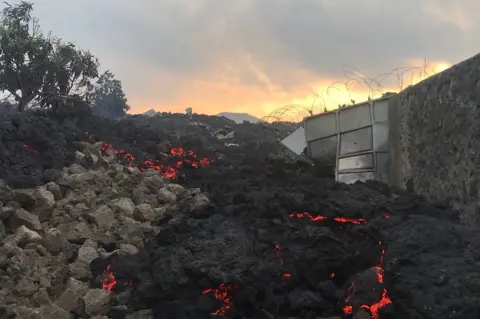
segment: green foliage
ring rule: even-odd
[[[78,49],[71,43],[65,43],[60,39],[52,40],[53,47],[48,60],[49,65],[47,74],[44,79],[41,95],[41,106],[47,106],[60,107],[66,105],[66,100],[72,98],[72,94],[83,99],[87,99],[87,95],[94,87],[93,81],[98,77],[98,61],[90,52]]]
[[[43,106],[49,106],[58,107],[68,105],[67,101],[74,95],[83,99],[93,86],[92,81],[98,77],[98,61],[87,51],[79,50],[73,43],[65,43],[60,39],[44,35],[39,27],[38,21],[32,17],[33,4],[29,2],[22,1],[20,4],[14,5],[5,4],[0,21],[0,90],[7,91],[14,96],[19,105],[19,109],[21,112],[30,101],[37,100]]]
[[[94,90],[90,95],[90,97],[92,104],[92,109],[95,114],[108,118],[117,119],[123,117],[130,108],[127,102],[122,86],[121,81],[115,79],[113,74],[108,70],[102,74],[98,80]]]

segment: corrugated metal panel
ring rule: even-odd
[[[307,146],[305,138],[305,131],[303,127],[299,127],[292,133],[280,142],[288,148],[293,152],[298,155],[301,155],[303,151]]]
[[[340,156],[342,156],[358,152],[371,150],[373,147],[372,142],[373,144],[372,137],[372,127],[367,127],[362,129],[340,134]]]
[[[374,102],[373,106],[374,120],[377,122],[381,122],[388,121],[388,99],[384,99],[386,100],[382,100],[375,102]]]
[[[340,182],[349,184],[358,181],[362,181],[371,180],[375,178],[374,172],[354,172],[356,173],[352,173],[338,174],[337,180]]]
[[[363,170],[372,169],[374,168],[374,164],[373,153],[368,153],[370,154],[366,154],[355,156],[343,158],[340,158],[338,162],[338,171],[340,172],[350,170]]]
[[[333,113],[323,114],[311,117],[305,119],[304,124],[306,140],[309,142],[318,139],[333,135],[337,133],[336,112],[331,112]]]
[[[320,160],[324,163],[330,165],[335,165],[336,161],[337,145],[337,135],[322,139],[311,142],[309,142],[309,146],[310,156],[316,159]]]
[[[373,138],[374,142],[374,147],[376,151],[388,151],[388,142],[389,126],[388,122],[383,122],[379,123],[375,123],[374,126],[374,134]]]
[[[349,108],[341,109],[339,112],[339,127],[341,132],[343,132],[358,129],[366,126],[371,125],[371,117],[370,106],[367,102],[367,104],[363,104],[354,106]]]
[[[383,153],[376,153],[376,164],[377,178],[382,181],[387,182],[388,182],[389,162],[389,154],[385,152],[386,153],[381,152]]]

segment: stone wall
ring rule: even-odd
[[[411,190],[424,195],[432,201],[443,201],[460,210],[463,221],[470,224],[480,222],[480,54],[453,66],[449,69],[403,91],[391,100],[389,107],[389,120],[390,124],[389,143],[391,159],[390,184]]]

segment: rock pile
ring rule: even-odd
[[[0,175],[4,182],[16,188],[36,187],[57,179],[63,167],[71,165],[75,160],[76,144],[87,141],[103,141],[119,150],[125,150],[134,156],[137,162],[154,161],[162,158],[168,150],[167,144],[192,150],[200,156],[212,156],[219,149],[223,149],[226,143],[211,136],[213,132],[228,125],[235,133],[235,139],[228,143],[239,144],[250,150],[251,157],[257,156],[267,147],[269,152],[281,149],[277,142],[291,132],[289,125],[249,124],[236,124],[222,117],[194,115],[192,120],[180,114],[151,118],[144,116],[136,116],[128,117],[118,122],[101,119],[83,110],[70,113],[54,113],[41,111],[28,111],[12,116],[7,116],[0,112]],[[230,152],[236,152],[235,148],[231,148]]]
[[[76,316],[84,318],[101,318],[112,311],[112,294],[108,287],[108,279],[102,270],[101,285],[94,289],[96,279],[92,277],[91,261],[107,258],[138,255],[139,250],[144,250],[144,240],[157,234],[161,229],[155,223],[176,213],[180,205],[187,205],[192,212],[210,204],[208,198],[197,189],[188,190],[178,184],[166,183],[158,171],[151,170],[141,171],[118,164],[112,150],[106,157],[101,151],[102,143],[93,144],[83,143],[81,152],[77,151],[76,162],[63,170],[57,181],[32,189],[12,189],[3,183],[0,187],[0,238],[2,242],[0,249],[0,318],[72,318]],[[137,314],[131,314],[125,318],[139,318]]]

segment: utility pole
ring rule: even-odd
[[[426,78],[428,76],[427,73],[427,60],[428,59],[424,58],[424,63],[423,74],[424,72],[423,78]]]

